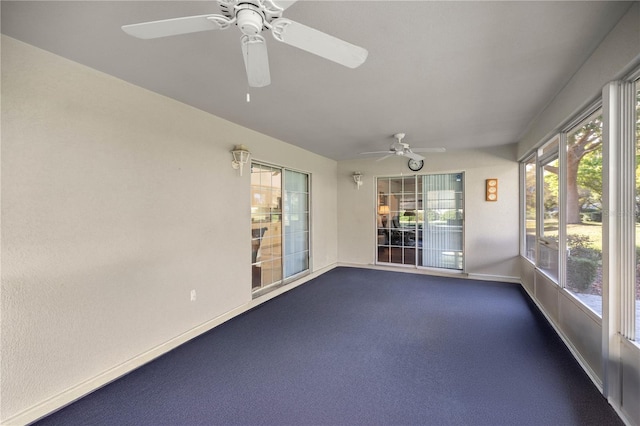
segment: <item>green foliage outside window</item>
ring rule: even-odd
[[[593,247],[594,243],[589,236],[581,234],[567,235],[567,246],[569,250],[569,254],[567,260],[567,283],[568,287],[581,291],[586,291],[595,281],[602,258],[602,250]]]

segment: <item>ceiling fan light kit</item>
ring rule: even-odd
[[[350,68],[356,68],[364,63],[368,55],[367,50],[297,22],[282,18],[283,11],[297,1],[251,0],[217,0],[223,15],[212,14],[175,18],[121,26],[122,30],[132,36],[143,39],[150,39],[213,30],[223,30],[235,24],[242,33],[241,44],[249,87],[263,87],[271,84],[266,41],[260,34],[265,30],[270,30],[276,40],[332,61]]]

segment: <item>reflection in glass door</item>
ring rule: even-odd
[[[378,178],[377,185],[378,196],[377,205],[377,262],[411,265],[416,265],[417,249],[419,245],[417,227],[422,206],[420,186],[421,182],[416,180],[416,176],[408,176],[404,177]]]
[[[256,290],[282,281],[282,198],[281,169],[253,163],[251,167],[251,221],[252,243],[252,290]]]

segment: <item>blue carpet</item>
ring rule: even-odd
[[[40,425],[420,425],[617,425],[623,424],[518,285],[351,268],[337,268],[242,315],[235,318],[40,421]]]

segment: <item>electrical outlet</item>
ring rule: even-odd
[[[194,289],[192,290],[191,290],[190,294],[190,298],[191,302],[197,301],[196,300],[196,290]]]

